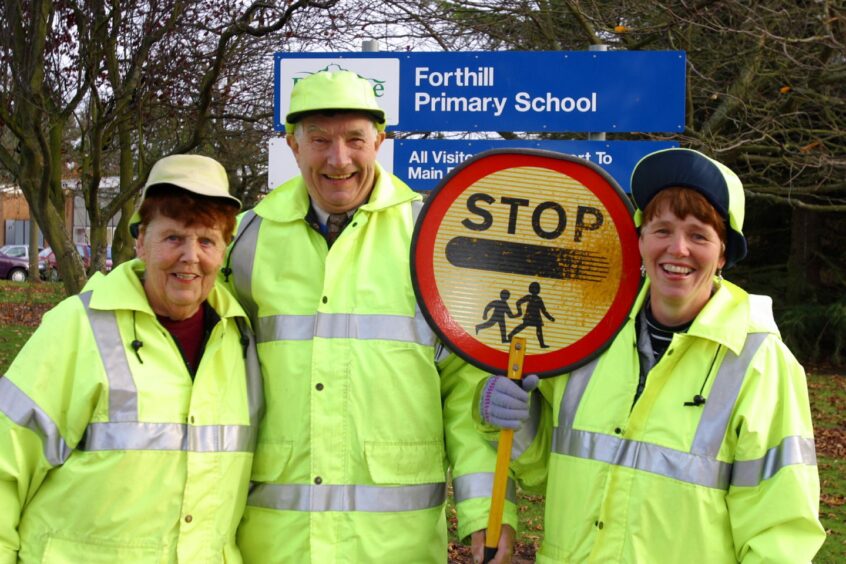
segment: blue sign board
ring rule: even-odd
[[[389,129],[406,131],[642,132],[680,132],[684,130],[685,70],[685,53],[681,51],[499,51],[495,52],[419,52],[277,53],[275,57],[275,129],[284,131],[284,117],[293,84],[297,80],[323,69],[351,70],[371,81],[381,107],[387,111]]]
[[[557,141],[553,140],[533,141],[503,140],[446,140],[398,139],[393,141],[393,173],[418,192],[432,190],[454,168],[465,160],[485,150],[501,148],[532,148],[559,152],[576,156],[596,163],[608,172],[626,192],[630,192],[630,177],[635,165],[645,155],[652,152],[680,146],[677,142],[654,141]]]

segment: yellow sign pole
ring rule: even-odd
[[[488,524],[486,534],[484,563],[490,562],[496,554],[501,531],[505,497],[514,430],[504,428],[500,433],[497,454],[497,459],[493,484]],[[526,338],[514,336],[510,344],[507,376],[513,380],[521,381],[526,345]]]

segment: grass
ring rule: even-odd
[[[830,564],[846,562],[846,376],[829,369],[821,371],[809,370],[808,379],[809,394],[814,421],[821,486],[820,518],[828,534],[828,538],[815,559],[816,563]]]
[[[846,562],[846,373],[829,369],[808,369],[808,385],[816,436],[821,487],[820,517],[829,537],[814,561],[819,564],[830,564]],[[64,298],[62,285],[55,283],[14,283],[0,280],[0,374],[4,373],[20,349],[35,329],[43,312]],[[543,539],[543,496],[520,494],[520,529],[518,533],[518,555],[532,556]],[[469,551],[456,545],[451,562],[469,562]],[[448,511],[452,541],[456,542],[454,530],[454,510],[450,504]],[[530,558],[516,561],[531,562]]]
[[[37,326],[44,312],[48,310],[64,298],[63,287],[58,283],[18,283],[2,280],[0,284],[0,374],[4,374],[13,359]]]

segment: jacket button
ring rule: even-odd
[[[315,386],[316,390],[321,391],[324,389],[324,385],[321,383],[317,383]]]
[[[195,421],[195,419],[193,415],[192,415],[189,417],[189,421],[192,425]]]
[[[328,298],[327,296],[323,296],[322,299],[322,303],[325,304],[328,302]]]
[[[318,485],[322,484],[322,478],[319,476],[318,476],[314,478],[314,483]]]
[[[597,524],[598,529],[602,530],[604,527],[604,523],[602,521],[598,521]]]
[[[672,355],[674,351],[674,349],[669,349],[667,352],[667,356],[672,356]]]
[[[192,515],[188,514],[190,515],[186,515],[184,519],[186,523],[191,523],[193,519]]]
[[[620,435],[618,434],[622,434],[622,429],[619,427],[617,427],[614,429],[614,433]]]

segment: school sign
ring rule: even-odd
[[[681,132],[684,128],[685,53],[680,51],[534,51],[530,52],[505,51],[501,52],[439,52],[405,53],[382,52],[316,53],[277,53],[275,57],[275,129],[284,131],[284,111],[294,83],[305,76],[326,69],[350,70],[369,80],[382,108],[388,113],[388,130],[429,132],[438,131],[617,132]]]

